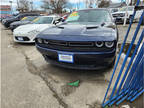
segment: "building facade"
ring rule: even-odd
[[[11,6],[9,5],[0,5],[0,16],[1,18],[9,16],[11,16],[12,12],[11,14]]]

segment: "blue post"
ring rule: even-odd
[[[130,102],[134,101],[134,100],[144,92],[144,88],[143,90],[139,92],[136,96],[131,99]]]
[[[135,71],[134,69],[135,75],[133,74],[135,76],[131,76],[133,77],[132,80],[132,85],[130,85],[127,89],[129,90],[127,91],[125,97],[123,94],[124,97],[117,102],[116,105],[118,105],[127,98],[129,100],[134,97],[138,95],[136,94],[140,93],[138,92],[142,90],[144,83],[143,85],[143,80],[144,78],[140,76],[143,76],[143,68],[142,67],[144,58],[143,54],[143,50],[144,42],[143,45],[142,45],[137,57],[134,64],[132,65],[135,67],[135,63],[139,65],[135,68],[138,69]],[[129,76],[130,76],[132,71],[130,72]],[[134,68],[132,66],[132,69],[131,70]]]
[[[117,68],[121,55],[124,47],[129,33],[132,25],[132,23],[134,19],[136,12],[135,10],[132,17],[132,19],[128,28],[127,32],[125,36],[125,38],[121,47],[121,49],[117,60],[114,68],[112,76],[110,80],[110,82],[108,86],[107,90],[105,94],[104,99],[102,103],[102,107],[103,107],[109,103],[110,102],[105,103],[106,98],[111,85],[113,78],[115,74],[115,72]],[[140,2],[140,0],[138,0],[136,4],[136,6],[138,6]]]
[[[125,66],[125,64],[127,60],[133,45],[137,36],[138,32],[140,28],[140,26],[142,22],[144,14],[144,11],[141,16],[140,20],[137,27],[133,38],[127,53],[123,63],[120,71],[115,84],[113,90],[111,94],[110,99],[112,98],[116,89],[118,83],[120,79],[122,73]]]
[[[139,47],[141,42],[142,42],[144,35],[144,30],[143,30],[138,42],[138,44],[137,44],[132,56],[130,61],[128,65],[122,80],[120,84],[116,94],[118,95],[119,92],[121,88],[126,77],[132,63],[134,59]]]
[[[130,84],[133,84],[129,81],[132,81],[132,76],[135,76],[132,74],[136,74],[133,72],[135,72],[137,65],[138,65],[143,54],[144,42],[143,44],[140,51],[139,52],[139,53],[136,59],[135,60],[135,61],[132,67],[127,79],[125,83],[123,88],[125,89],[126,87],[126,89],[130,87]],[[133,81],[135,81],[134,79]]]
[[[144,29],[140,37],[137,45],[132,56],[127,68],[124,75],[122,80],[119,86],[117,93],[112,99],[113,101],[108,105],[111,106],[113,104],[123,96],[125,94],[122,93],[124,90],[121,92],[120,91],[122,85],[126,77],[132,63],[137,51],[139,47],[141,42],[142,42],[144,35]],[[120,92],[120,93],[119,94],[119,92]],[[115,100],[115,98],[116,98],[116,99]]]

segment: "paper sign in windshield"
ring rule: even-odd
[[[40,19],[38,18],[37,18],[32,21],[35,22],[36,22]]]
[[[67,21],[74,21],[78,19],[79,17],[79,16],[78,12],[74,12],[68,17]]]
[[[68,17],[73,17],[78,16],[78,12],[74,12]]]
[[[20,20],[26,20],[28,18],[26,17],[25,17]]]

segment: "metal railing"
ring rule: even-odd
[[[121,49],[116,62],[108,87],[102,104],[102,107],[105,107],[106,105],[110,106],[116,103],[116,105],[118,105],[123,101],[126,99],[132,101],[142,93],[143,93],[144,89],[142,88],[144,87],[143,82],[143,78],[144,80],[142,73],[143,75],[143,67],[142,69],[143,63],[143,59],[144,59],[143,55],[144,43],[143,44],[141,47],[139,53],[138,50],[139,48],[144,36],[144,29],[143,29],[136,46],[134,51],[129,62],[125,72],[121,81],[120,80],[121,77],[123,72],[126,65],[125,65],[129,56],[130,52],[131,52],[132,48],[137,36],[140,29],[141,24],[143,20],[144,15],[144,11],[143,11],[141,16],[139,20],[139,22],[136,28],[135,32],[128,50],[125,57],[118,75],[114,86],[109,99],[106,102],[107,95],[111,86],[115,73],[117,69],[118,64],[124,48],[126,42],[132,25],[136,13],[136,9],[133,14],[132,18],[130,21],[130,23],[127,32],[125,36],[125,38],[121,47]],[[138,6],[140,2],[140,0],[138,0],[136,4],[136,6]],[[119,86],[118,85],[118,83],[120,83]],[[137,53],[138,51],[138,55]],[[118,87],[118,89],[116,88]]]

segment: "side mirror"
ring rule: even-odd
[[[62,18],[60,18],[54,21],[54,23],[55,25],[61,22],[62,22],[66,21]]]
[[[55,25],[59,23],[61,21],[55,20],[54,23]]]
[[[66,20],[62,18],[61,21],[62,22],[64,22]]]

